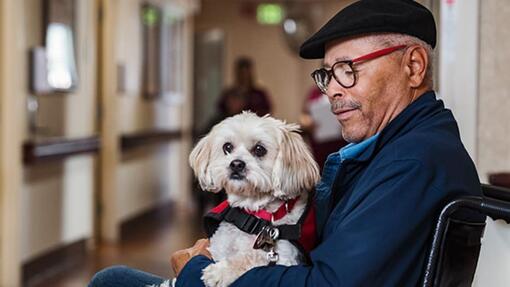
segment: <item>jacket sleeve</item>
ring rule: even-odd
[[[416,286],[421,275],[430,232],[435,219],[435,213],[443,196],[433,185],[434,174],[419,162],[414,160],[400,160],[384,166],[371,175],[369,183],[363,184],[364,189],[356,189],[345,207],[340,210],[334,209],[329,219],[330,231],[325,239],[311,254],[312,266],[301,265],[289,267],[279,266],[254,268],[246,273],[230,286],[236,287],[259,286],[342,286],[350,287],[369,286]]]
[[[202,270],[206,268],[210,264],[214,263],[214,261],[204,256],[200,255],[192,258],[184,267],[179,274],[176,281],[175,287],[206,287],[201,279],[202,274]]]

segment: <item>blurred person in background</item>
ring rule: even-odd
[[[239,113],[244,110],[249,110],[260,116],[271,113],[272,109],[269,95],[265,90],[256,85],[255,74],[254,69],[255,69],[253,61],[249,58],[244,56],[238,58],[235,63],[235,80],[234,84],[223,91],[218,102],[218,112],[220,119],[216,122],[218,122],[225,118]]]

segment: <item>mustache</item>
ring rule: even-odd
[[[332,112],[339,109],[357,109],[361,108],[361,103],[354,101],[340,100],[336,100],[332,102],[330,108]]]

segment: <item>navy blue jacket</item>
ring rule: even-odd
[[[434,224],[440,210],[449,199],[461,195],[480,195],[480,184],[475,167],[461,142],[457,125],[452,114],[432,92],[428,92],[417,99],[383,129],[376,140],[356,158],[342,162],[333,185],[332,194],[326,205],[317,208],[329,208],[330,213],[325,222],[318,222],[323,228],[320,245],[311,252],[312,265],[259,267],[248,271],[230,286],[371,286],[416,286],[421,279]],[[197,256],[192,259],[181,272],[177,280],[177,286],[203,286],[200,271],[213,261],[203,256]]]

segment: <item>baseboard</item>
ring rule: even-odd
[[[62,245],[41,255],[29,260],[22,265],[22,280],[23,286],[31,286],[40,281],[50,277],[56,274],[64,272],[68,269],[72,268],[85,262],[87,250],[86,245],[86,239],[82,239],[72,243],[63,245]]]
[[[22,268],[22,286],[36,286],[38,282],[43,281],[56,275],[61,274],[78,266],[87,264],[87,258],[88,252],[86,239],[82,239],[71,243],[62,245],[29,260],[23,263]],[[170,224],[175,213],[175,202],[166,202],[155,206],[121,223],[120,228],[121,240],[132,238],[138,236],[144,236],[144,230],[164,225]]]

